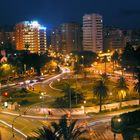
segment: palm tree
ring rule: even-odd
[[[35,139],[38,140],[59,140],[59,138],[57,138],[56,131],[53,127],[54,126],[50,127],[52,126],[45,127],[47,126],[42,126],[44,127],[40,128],[36,131],[35,131],[37,135],[40,135]],[[31,139],[29,138],[28,138],[29,140]]]
[[[140,105],[140,74],[139,72],[137,77],[138,81],[134,87],[134,90],[138,93],[139,97],[139,107]]]
[[[66,94],[64,95],[68,94],[69,96],[69,106],[71,109],[72,104],[71,97],[71,93],[73,90],[71,87],[71,85],[67,83],[65,83],[64,88],[63,86],[62,92]]]
[[[104,80],[99,80],[95,86],[93,88],[93,94],[98,97],[99,97],[100,105],[100,110],[99,110],[101,113],[102,109],[102,99],[106,97],[109,90],[108,88],[103,81]]]
[[[122,103],[123,98],[125,98],[126,94],[126,93],[128,90],[128,86],[124,78],[123,77],[119,77],[121,78],[119,79],[116,86],[113,90],[118,93],[120,100],[120,109],[122,105]]]
[[[109,79],[108,75],[105,73],[104,72],[101,76],[101,77],[103,81],[103,82],[107,82]]]
[[[35,131],[39,136],[37,139],[38,140],[78,140],[80,135],[87,132],[86,128],[82,126],[78,127],[78,125],[76,125],[78,120],[74,120],[74,121],[67,119],[66,115],[65,117],[64,115],[60,120],[58,124],[54,122],[52,122],[50,127],[44,126]]]
[[[73,120],[73,122],[70,118],[70,120],[67,120],[65,116],[60,120],[59,124],[60,130],[59,128],[60,134],[60,136],[63,137],[64,140],[77,140],[81,134],[87,132],[87,130],[83,127],[81,127],[81,126],[77,128],[76,125],[76,124],[78,120]]]
[[[63,87],[62,92],[66,95],[63,96],[63,100],[61,97],[61,101],[64,100],[64,102],[67,101],[69,101],[69,106],[71,109],[72,105],[72,104],[76,103],[74,104],[81,103],[83,100],[84,102],[84,97],[83,93],[79,90],[74,89],[76,88],[71,88],[73,87],[69,84],[67,83],[65,83]]]

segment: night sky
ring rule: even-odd
[[[134,28],[140,28],[140,0],[0,0],[0,24],[13,24],[26,20],[37,20],[43,24],[52,27],[61,23],[63,23],[73,21],[78,22],[82,24],[82,18],[84,14],[93,13],[98,13],[103,15],[104,23],[106,25],[112,25],[121,27]]]

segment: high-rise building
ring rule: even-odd
[[[87,14],[83,16],[83,49],[86,51],[90,51],[98,53],[99,52],[103,50],[103,20],[101,15],[97,14]]]
[[[76,23],[64,23],[66,24],[62,24],[57,28],[52,31],[51,38],[51,45],[53,49],[53,50],[64,53],[65,54],[67,54],[73,51],[81,51],[82,49],[82,30],[80,25]]]
[[[47,49],[46,32],[46,27],[40,25],[37,21],[33,21],[29,22],[30,21],[26,21],[24,22],[23,22],[16,24],[16,33],[15,31],[16,39],[16,49],[19,50],[28,50],[32,53],[45,53]]]
[[[110,27],[104,27],[103,37],[104,39],[104,51],[107,52],[108,50],[113,51],[117,49],[118,50],[122,50],[126,45],[126,43],[128,39],[126,35],[124,35],[123,30],[119,29],[120,28]]]
[[[0,48],[1,46],[4,47],[8,45],[11,47],[15,47],[15,36],[14,27],[12,26],[1,26],[0,29]]]
[[[62,50],[61,51],[62,46],[61,48],[61,41],[62,43],[61,38],[61,32],[59,28],[57,28],[53,29],[53,31],[51,33],[51,47],[54,52],[61,52]]]
[[[13,32],[0,32],[0,43],[3,44],[11,43],[11,45],[15,46],[15,33]]]

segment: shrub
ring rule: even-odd
[[[25,105],[29,104],[29,101],[25,99],[23,100],[22,100],[18,103],[21,105]]]

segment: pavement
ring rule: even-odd
[[[0,125],[0,140],[25,140],[25,138],[23,137],[20,136],[22,135],[16,134],[13,138],[12,132],[11,134],[11,129],[10,129],[7,127]]]
[[[36,115],[41,116],[48,115],[49,111],[50,110],[51,110],[52,116],[62,116],[68,114],[70,111],[71,115],[76,116],[82,116],[80,117],[84,116],[89,113],[93,113],[97,114],[99,111],[99,106],[88,107],[80,108],[70,108],[72,109],[68,108],[49,108],[45,105],[41,104],[36,104],[38,105],[33,106],[27,110],[26,114],[36,116]],[[119,109],[120,105],[120,103],[118,102],[110,104],[104,104],[102,107],[103,111],[105,110],[109,111],[110,109],[110,111],[114,109]],[[139,101],[137,98],[136,100],[126,101],[122,102],[122,107],[124,107],[138,105]],[[24,112],[24,110],[22,111],[21,109],[21,112]]]
[[[91,138],[89,139],[94,140],[114,140],[114,134],[112,133],[110,125],[110,122],[106,122],[92,127],[90,129],[90,136]],[[115,140],[123,140],[122,135],[121,134],[117,134],[115,137],[117,138]]]

